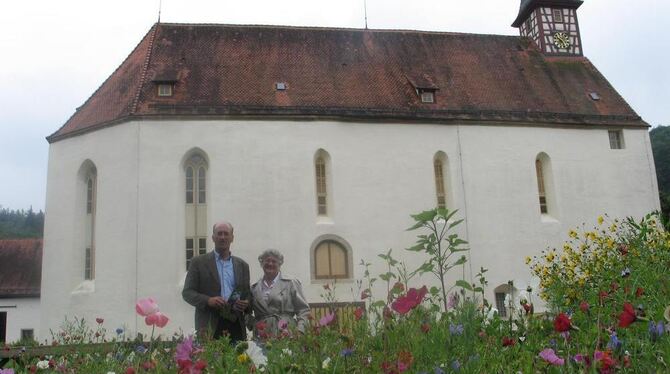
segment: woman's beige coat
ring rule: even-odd
[[[289,330],[296,325],[297,330],[304,333],[309,325],[310,308],[303,294],[301,283],[295,279],[289,279],[285,278],[280,274],[274,285],[271,289],[267,298],[263,294],[262,279],[251,286],[252,302],[252,306],[254,317],[253,327],[249,326],[254,332],[254,337],[276,336],[281,334],[280,325],[286,324]],[[259,332],[258,327],[261,321],[264,326],[263,330]]]

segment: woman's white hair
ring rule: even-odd
[[[258,256],[258,260],[260,264],[262,264],[265,258],[270,256],[275,257],[278,261],[280,266],[282,265],[284,261],[284,257],[283,256],[278,250],[274,249],[266,249]]]

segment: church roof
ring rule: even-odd
[[[42,258],[42,239],[32,239],[12,239],[0,240],[0,298],[31,297],[40,297]]]
[[[208,118],[233,115],[349,118],[359,120],[390,120],[448,122],[452,121],[505,122],[540,124],[647,126],[592,64],[585,57],[549,57],[540,53],[531,41],[523,37],[416,31],[193,24],[155,24],[125,60],[60,129],[47,138],[50,142],[131,119],[197,117]],[[423,103],[417,92],[423,87],[435,90],[435,103]],[[174,85],[172,96],[158,96],[157,84],[166,82]],[[286,90],[277,89],[277,83],[284,83]],[[591,92],[597,93],[599,100],[591,99]]]

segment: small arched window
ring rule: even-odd
[[[435,156],[433,162],[436,195],[438,208],[447,208],[447,191],[445,187],[446,184],[445,179],[445,174],[446,155],[442,152],[438,152]]]
[[[324,240],[317,245],[314,251],[314,277],[317,279],[344,279],[351,278],[350,274],[348,253],[344,246],[334,240]]]

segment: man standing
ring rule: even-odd
[[[230,246],[234,239],[233,228],[229,222],[220,222],[214,225],[212,238],[215,245],[215,251],[193,258],[190,264],[182,293],[183,299],[195,307],[195,327],[199,336],[207,335],[217,339],[225,333],[229,334],[232,343],[246,339],[245,314],[250,312],[249,304],[250,284],[249,265],[243,260],[230,254]]]

